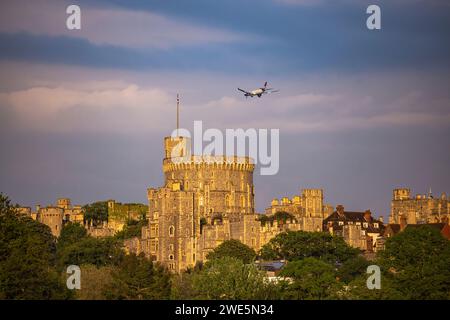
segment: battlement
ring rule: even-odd
[[[214,169],[220,169],[253,172],[254,168],[254,160],[249,157],[227,156],[191,156],[189,157],[185,157],[167,158],[163,160],[163,172],[165,173],[180,170],[195,170],[201,167],[209,168]]]

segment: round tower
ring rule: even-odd
[[[215,213],[254,213],[254,194],[253,177],[254,163],[252,159],[248,157],[226,156],[211,156],[191,155],[191,145],[190,138],[184,137],[167,137],[164,139],[166,156],[163,162],[163,172],[165,176],[165,186],[173,190],[190,191],[195,193],[199,201],[204,208],[205,216],[211,216]]]

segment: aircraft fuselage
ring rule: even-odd
[[[251,93],[253,96],[260,95],[264,92],[264,90],[259,88],[260,89],[258,89],[251,91]]]

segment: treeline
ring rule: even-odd
[[[140,223],[131,222],[119,236],[98,239],[90,236],[82,225],[69,223],[64,226],[58,240],[52,235],[49,227],[23,215],[17,214],[16,209],[4,195],[0,194],[0,299],[169,299],[171,290],[170,274],[166,269],[154,264],[144,257],[132,254],[128,255],[124,251],[122,238],[137,235]],[[66,268],[70,265],[78,265],[81,269],[81,290],[68,290],[66,284],[67,275]]]
[[[7,198],[0,194],[0,299],[450,299],[450,242],[436,230],[427,226],[407,229],[386,241],[386,249],[378,254],[374,261],[367,261],[359,250],[349,247],[342,238],[322,232],[286,232],[275,237],[258,252],[236,240],[225,241],[208,255],[208,263],[200,263],[180,274],[171,274],[164,268],[151,262],[143,256],[126,255],[122,247],[122,239],[137,235],[144,222],[130,222],[121,234],[115,237],[99,239],[90,237],[82,226],[75,224],[65,224],[58,241],[52,236],[48,227],[27,217],[17,215]],[[255,263],[256,258],[260,260],[287,260],[287,264],[278,275],[278,281],[268,281],[265,272],[259,269]],[[68,290],[66,286],[66,267],[73,264],[81,267],[81,290]],[[381,289],[368,289],[366,283],[368,277],[367,266],[376,264],[381,268]]]

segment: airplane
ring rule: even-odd
[[[246,91],[240,88],[237,88],[239,91],[244,92],[244,96],[247,98],[248,97],[253,97],[258,96],[259,98],[264,94],[277,92],[280,90],[276,90],[273,88],[267,88],[267,82],[266,80],[263,87],[250,91]]]

